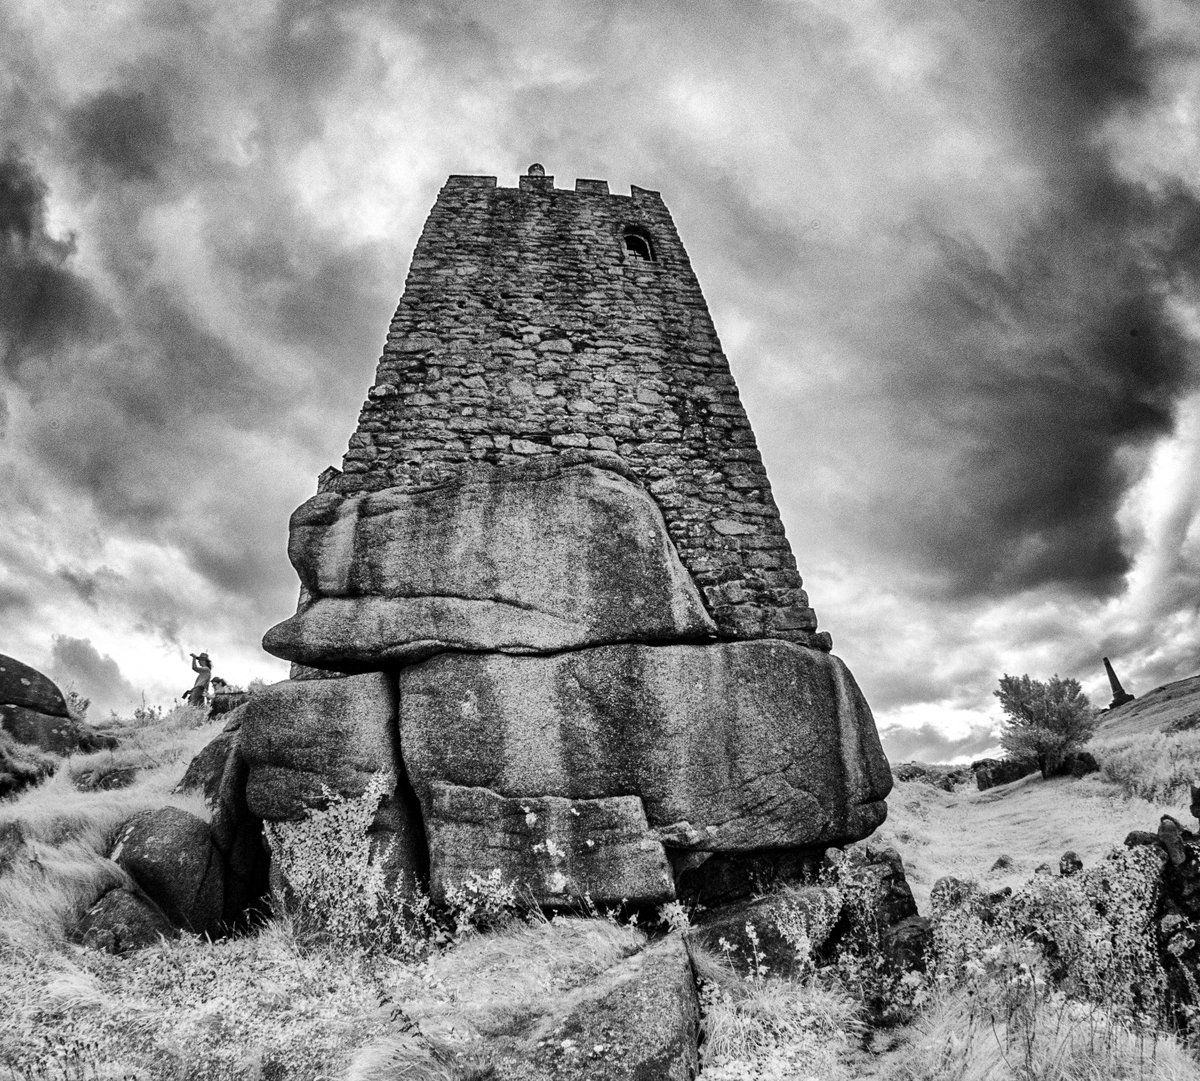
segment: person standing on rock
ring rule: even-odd
[[[212,663],[206,652],[199,654],[190,654],[192,661],[192,669],[197,675],[193,686],[187,694],[187,701],[189,705],[198,708],[203,707],[208,686],[212,676]]]

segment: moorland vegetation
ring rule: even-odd
[[[119,958],[78,944],[71,932],[92,901],[124,875],[108,856],[120,825],[137,811],[170,804],[207,816],[202,796],[174,791],[187,763],[221,728],[198,711],[183,707],[109,722],[118,748],[66,759],[45,782],[0,805],[0,835],[22,838],[0,861],[0,1077],[77,1079],[130,1078],[482,1081],[490,1076],[489,1040],[531,1028],[566,994],[669,930],[684,931],[703,915],[677,904],[652,914],[588,908],[547,918],[498,876],[476,876],[439,908],[383,875],[365,829],[380,793],[370,788],[359,800],[331,799],[327,809],[268,838],[295,896],[264,915],[251,933],[215,941],[184,934]],[[893,964],[871,905],[871,882],[856,877],[854,860],[834,858],[822,872],[822,883],[841,899],[836,928],[800,921],[781,927],[795,956],[787,967],[768,957],[753,930],[743,945],[690,943],[702,1010],[701,1081],[752,1079],[942,1081],[1200,1078],[1194,1004],[1170,999],[1163,957],[1154,945],[1154,900],[1162,858],[1153,848],[1122,848],[1126,832],[1152,828],[1163,813],[1187,821],[1189,783],[1200,775],[1200,732],[1091,740],[1101,771],[1083,779],[1031,777],[981,793],[963,785],[948,792],[915,780],[896,784],[887,821],[871,842],[900,852],[920,911],[931,921],[925,968]],[[1056,872],[1061,851],[1072,848],[1085,866],[1075,875]],[[126,786],[105,789],[99,780],[129,770]],[[587,1049],[601,1066],[609,1048]],[[370,888],[345,889],[346,875]]]

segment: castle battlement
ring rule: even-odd
[[[608,182],[604,180],[577,178],[573,189],[555,187],[553,176],[526,174],[520,177],[517,190],[529,192],[548,192],[591,195],[601,195],[625,199],[656,199],[661,201],[661,193],[631,185],[630,195],[625,196],[610,192]],[[493,189],[498,187],[498,177],[464,174],[451,174],[446,181],[446,187],[461,187]]]

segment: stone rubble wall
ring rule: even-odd
[[[697,280],[660,194],[634,187],[630,196],[609,195],[605,182],[579,180],[575,191],[555,189],[552,177],[522,176],[519,189],[498,188],[494,177],[452,176],[440,193],[417,245],[402,298],[341,471],[326,471],[320,489],[350,496],[396,486],[409,489],[440,483],[475,463],[513,464],[533,455],[571,451],[618,454],[657,500],[683,563],[694,578],[724,638],[776,637],[828,651],[831,639],[817,630],[750,426]],[[622,237],[630,226],[644,231],[654,247],[653,262],[626,253]]]

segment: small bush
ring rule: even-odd
[[[1092,742],[1090,749],[1097,759],[1103,777],[1119,786],[1124,795],[1164,804],[1180,802],[1186,805],[1190,796],[1189,784],[1200,782],[1200,732],[1192,731],[1175,734],[1155,733]]]
[[[694,945],[692,952],[699,984],[702,1020],[701,1071],[696,1081],[808,1081],[848,1081],[858,1075],[848,1061],[849,1051],[863,1030],[857,1002],[836,984],[816,981],[741,977],[724,963]]]
[[[461,885],[447,887],[445,905],[452,924],[454,937],[459,937],[470,929],[488,930],[510,920],[522,910],[515,882],[503,880],[500,869],[495,867],[486,876],[473,871]]]
[[[436,929],[427,898],[414,882],[406,885],[401,875],[388,875],[392,846],[374,847],[368,830],[391,782],[387,773],[375,774],[360,797],[347,798],[323,786],[326,807],[297,822],[266,822],[263,829],[272,857],[286,882],[288,897],[276,897],[277,907],[292,912],[299,935],[355,947],[375,948],[413,957],[425,952]]]

